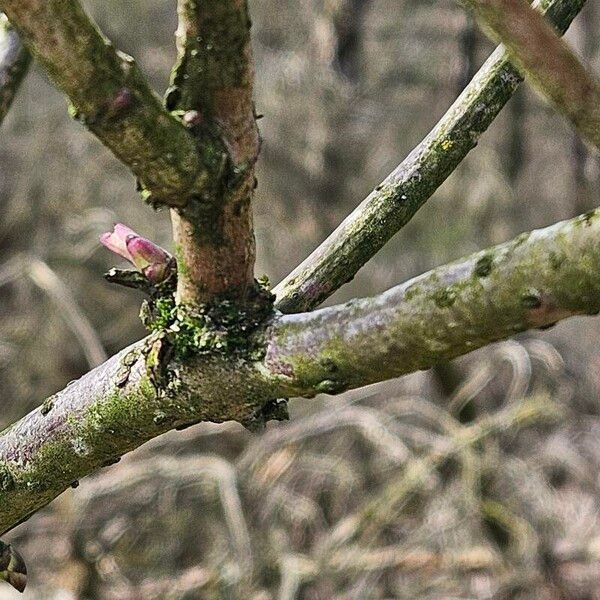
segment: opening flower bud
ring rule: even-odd
[[[165,250],[151,241],[140,236],[134,231],[125,225],[119,223],[114,226],[113,232],[104,233],[100,238],[101,243],[110,250],[129,261],[153,283],[159,283],[165,280],[172,271],[174,262],[171,255]]]

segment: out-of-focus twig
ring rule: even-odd
[[[217,483],[220,500],[231,541],[242,576],[251,574],[253,566],[252,549],[248,527],[244,515],[241,501],[238,490],[237,475],[233,465],[222,457],[202,455],[190,457],[174,457],[152,458],[142,462],[133,463],[122,469],[115,471],[109,481],[98,479],[91,482],[83,490],[83,505],[102,496],[112,495],[116,492],[133,487],[137,487],[143,482],[158,478],[165,479],[177,486],[198,484],[202,477],[210,477]]]
[[[382,421],[383,414],[376,410],[365,407],[347,406],[337,410],[330,408],[326,411],[317,414],[297,423],[291,423],[270,431],[258,442],[250,447],[246,453],[239,459],[238,468],[243,470],[253,465],[260,463],[265,454],[270,454],[278,447],[300,442],[307,438],[325,433],[343,427],[354,427],[383,454],[393,461],[402,464],[408,457],[410,453],[403,441],[394,431],[394,423],[390,419],[388,423]]]
[[[47,294],[56,305],[61,317],[76,336],[91,368],[98,366],[108,358],[99,338],[93,326],[79,307],[71,292],[54,271],[45,263],[37,258],[18,255],[11,258],[0,267],[0,286],[10,283],[21,277],[26,276],[39,288]]]
[[[326,554],[332,549],[354,538],[366,529],[380,529],[395,519],[401,507],[424,483],[440,464],[464,448],[478,443],[487,437],[513,427],[521,427],[545,419],[556,419],[560,413],[558,407],[546,396],[528,399],[515,406],[511,406],[494,414],[480,419],[472,425],[464,427],[453,436],[452,443],[445,449],[409,461],[399,477],[392,480],[375,497],[368,501],[355,513],[345,518],[333,528],[327,540],[323,541],[322,551]]]
[[[526,0],[463,0],[475,13],[486,29],[496,41],[502,42],[509,52],[512,61],[540,93],[545,97],[563,114],[569,118],[583,138],[600,150],[600,83],[583,65],[565,42],[560,39],[547,20],[538,12],[532,9]]]
[[[106,360],[107,356],[95,330],[77,304],[70,291],[52,269],[45,263],[38,259],[32,258],[25,263],[26,273],[33,283],[47,294],[56,305],[61,316],[77,338],[86,357],[89,366],[93,368],[101,364]]]
[[[357,271],[380,250],[389,239],[409,221],[467,155],[513,94],[522,80],[503,46],[499,47],[489,58],[455,102],[427,136],[408,156],[340,225],[314,252],[274,288],[278,308],[286,314],[313,309],[354,276]],[[583,6],[585,0],[549,0],[535,3],[561,32],[565,31],[574,17]]]

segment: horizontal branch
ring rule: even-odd
[[[600,150],[600,84],[593,75],[589,73],[566,43],[558,37],[548,22],[539,12],[532,10],[527,0],[461,0],[469,7],[495,40],[503,43],[511,56],[511,60],[532,85],[562,113],[570,119],[584,139]]]
[[[4,16],[0,14],[0,124],[3,120],[10,107],[21,82],[27,71],[30,63],[30,57],[29,53],[23,45],[17,33]]]
[[[522,79],[503,48],[499,46],[431,132],[408,156],[340,225],[309,257],[276,286],[277,306],[284,313],[305,311],[316,307],[346,282],[392,238],[414,215],[454,170],[471,150],[515,91]],[[550,0],[537,3],[560,32],[564,32],[584,4],[586,0]]]
[[[69,98],[74,116],[83,123],[122,161],[133,171],[152,201],[180,207],[185,206],[190,198],[200,195],[207,183],[209,175],[195,141],[184,125],[164,109],[159,98],[151,89],[131,57],[116,51],[93,23],[76,0],[67,2],[60,0],[0,0],[0,8],[19,31],[26,44],[54,82]]]
[[[157,368],[161,366],[161,344],[159,338],[147,338],[126,349],[52,397],[0,435],[0,534],[11,528],[83,477],[169,429],[184,427],[200,421],[236,420],[248,424],[269,402],[278,398],[340,392],[423,369],[530,328],[544,328],[572,315],[597,313],[600,309],[600,210],[541,230],[523,234],[512,241],[432,271],[377,296],[303,314],[277,315],[255,339],[266,355],[258,362],[218,354],[162,364],[161,373],[170,372],[169,384],[158,392],[155,386]]]

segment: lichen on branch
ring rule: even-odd
[[[416,213],[476,145],[479,138],[487,129],[523,80],[517,69],[512,65],[505,49],[499,47],[484,64],[469,84],[429,134],[383,182],[376,186],[371,193],[314,252],[275,287],[277,309],[287,313],[305,311],[316,307],[340,287],[353,278],[356,272],[382,248]],[[560,32],[564,33],[586,0],[543,0],[535,3]]]
[[[373,298],[366,298],[308,313],[285,315],[276,313],[250,335],[263,358],[251,352],[232,353],[215,351],[187,353],[187,344],[182,347],[182,360],[166,360],[167,368],[176,369],[177,394],[160,393],[153,380],[153,366],[146,361],[152,336],[134,344],[70,385],[0,434],[0,534],[6,532],[82,477],[116,460],[142,443],[173,428],[182,428],[201,421],[235,420],[251,424],[263,410],[279,398],[294,396],[310,397],[320,392],[335,393],[423,369],[530,328],[545,328],[566,317],[600,311],[600,216],[594,212],[538,231],[522,234],[514,240],[436,269]],[[175,323],[169,308],[159,330]]]
[[[141,187],[154,203],[183,207],[192,198],[199,197],[210,180],[204,154],[210,150],[200,147],[183,123],[163,108],[160,99],[149,86],[132,57],[117,51],[86,14],[78,1],[46,0],[0,0],[0,7],[19,31],[22,38],[53,81],[69,97],[71,114],[95,134],[138,178]]]
[[[150,332],[164,336],[173,349],[173,358],[179,361],[184,361],[198,355],[220,354],[231,359],[241,359],[255,361],[261,360],[264,356],[264,349],[261,338],[252,335],[273,315],[273,305],[274,297],[264,283],[257,281],[251,293],[243,305],[236,304],[227,298],[220,299],[216,298],[207,303],[197,305],[177,304],[173,294],[162,294],[144,301],[140,314],[143,323]]]

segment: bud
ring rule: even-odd
[[[160,283],[168,277],[173,268],[172,256],[165,250],[151,241],[140,236],[128,227],[120,223],[115,225],[112,233],[108,232],[103,234],[100,238],[101,243],[110,250],[129,261],[153,283]]]
[[[129,261],[133,262],[128,250],[126,241],[128,236],[132,235],[135,236],[137,235],[131,228],[119,223],[114,226],[113,232],[106,232],[100,236],[100,241],[105,247]]]

